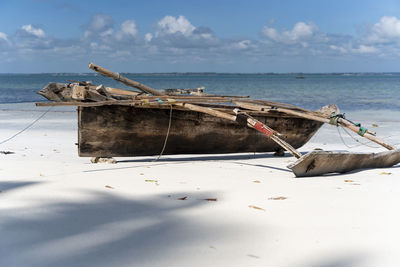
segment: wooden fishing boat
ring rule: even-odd
[[[89,68],[105,76],[110,77],[142,92],[135,92],[95,85],[85,82],[75,82],[67,84],[51,83],[38,93],[55,102],[36,104],[41,106],[62,105],[78,105],[79,156],[101,157],[176,154],[258,152],[276,151],[280,155],[286,150],[299,160],[287,167],[298,177],[319,175],[335,172],[345,172],[361,168],[375,168],[392,166],[400,162],[400,150],[381,139],[360,124],[349,121],[340,113],[335,105],[324,107],[317,111],[306,110],[289,104],[250,99],[238,96],[220,96],[204,94],[203,89],[157,90],[122,76],[89,62]],[[311,138],[323,123],[344,127],[388,149],[390,151],[378,153],[347,153],[323,151],[314,151],[303,155],[296,150]]]
[[[106,105],[95,107],[78,107],[78,141],[79,155],[96,157],[157,155],[161,153],[167,134],[168,138],[163,154],[208,154],[250,152],[272,152],[280,150],[280,146],[270,139],[266,138],[263,134],[250,128],[241,126],[237,123],[203,113],[177,109],[173,109],[171,114],[171,108],[139,108],[130,106],[112,105]],[[313,136],[323,123],[275,112],[268,114],[252,115],[282,134],[284,139],[296,148],[301,147]]]
[[[78,105],[78,152],[81,157],[117,157],[140,156],[164,154],[208,154],[254,152],[283,152],[280,146],[272,140],[267,138],[261,133],[232,121],[177,106],[173,107],[167,104],[153,103],[143,104],[143,100],[152,100],[153,96],[138,96],[137,92],[121,90],[114,88],[102,88],[103,95],[94,89],[99,86],[80,82],[68,84],[50,83],[38,93],[53,101],[47,105]],[[296,148],[303,146],[316,132],[324,123],[287,114],[272,109],[267,112],[249,112],[254,118],[271,127],[281,134],[282,138]],[[200,93],[198,89],[184,90],[167,90],[168,96],[193,102],[200,97],[203,106],[212,107],[233,114],[233,106],[228,103],[220,104],[214,102],[238,100],[249,101],[246,97],[227,97],[204,95],[201,88]],[[322,110],[328,115],[337,109],[329,108]],[[137,97],[138,102],[133,102],[132,97]]]

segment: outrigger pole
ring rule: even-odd
[[[320,115],[316,112],[308,111],[306,113],[294,110],[277,107],[256,104],[252,103],[248,103],[243,100],[241,101],[234,101],[235,104],[242,108],[243,108],[255,111],[273,110],[291,115],[322,122],[330,124],[337,126],[343,126],[360,135],[361,136],[366,138],[390,150],[394,150],[397,148],[387,143],[383,140],[375,136],[375,133],[369,131],[365,128],[358,124],[353,123],[345,118],[339,114],[332,114],[330,118],[326,118]]]

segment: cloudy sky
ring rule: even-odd
[[[97,1],[71,0],[0,0],[0,73],[75,72],[88,72],[87,63],[91,61],[117,71],[126,72],[396,72],[400,71],[400,0],[395,0],[302,0],[204,0],[200,1],[180,0],[150,0],[142,1],[130,0]]]

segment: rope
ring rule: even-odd
[[[342,130],[348,134],[354,141],[359,143],[358,145],[350,146],[346,144],[342,136],[340,130],[339,132],[339,127],[337,127],[337,130],[341,139],[342,143],[348,148],[353,148],[358,147],[363,145],[372,148],[379,148],[381,147],[373,146],[372,146],[367,143],[361,142],[361,141],[357,139],[352,135],[342,126],[341,125]]]
[[[353,148],[351,147],[345,143],[345,142],[342,136],[340,130],[339,132],[339,127],[336,127],[338,133],[343,144],[348,148]]]
[[[338,119],[339,121],[339,118],[345,119],[345,114],[337,114],[334,112],[332,112],[332,113],[329,119],[330,119],[329,124],[337,126],[339,126]],[[368,129],[364,127],[362,127],[360,123],[355,123],[349,120],[346,121],[348,121],[358,127],[359,127],[358,135],[363,136],[368,132]]]
[[[336,126],[338,126],[338,122],[339,116],[341,114],[335,114],[337,113],[333,112],[330,117],[329,120],[330,118],[329,124]]]
[[[333,112],[330,117],[329,125],[330,124],[336,126],[337,126],[337,130],[342,141],[342,142],[346,147],[351,148],[357,147],[362,145],[373,148],[378,148],[380,147],[372,146],[371,146],[366,143],[364,143],[357,139],[346,130],[343,126],[338,123],[338,119],[341,118],[345,119],[345,114],[337,114],[334,112]],[[359,143],[361,145],[350,146],[346,144],[338,128],[339,128],[339,126],[355,141]],[[368,129],[364,127],[362,127],[360,123],[355,123],[349,120],[346,121],[348,121],[358,127],[359,127],[359,130],[357,134],[361,136],[364,136],[367,131],[368,133]]]
[[[172,119],[172,105],[170,105],[170,112],[168,128],[166,136],[164,142],[163,147],[158,157],[152,161],[158,161],[161,157],[163,154],[166,147],[167,142],[170,132],[171,125]]]
[[[334,112],[333,111],[329,118],[330,119],[329,124],[336,126],[339,126],[338,119],[340,118],[345,119],[345,115],[344,113],[342,114],[337,114]]]
[[[27,130],[32,126],[38,121],[46,115],[52,108],[51,106],[48,110],[47,110],[42,114],[35,120],[23,129],[10,137],[0,142],[0,145],[5,143],[9,141],[17,136]]]

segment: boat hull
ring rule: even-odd
[[[79,156],[86,157],[122,157],[156,155],[161,154],[167,134],[171,113],[171,109],[149,108],[136,108],[131,106],[111,105],[94,107],[78,107],[78,146]],[[274,142],[255,130],[224,119],[211,116],[207,114],[191,111],[173,109],[171,119],[171,124],[167,142],[163,154],[208,154],[254,152],[272,152],[277,151],[281,148]],[[282,138],[294,147],[299,148],[309,140],[321,126],[321,122],[276,113],[253,116],[258,120],[282,134]]]
[[[323,151],[314,151],[310,152],[288,166],[297,177],[317,176],[329,173],[344,173],[358,169],[373,168],[381,168],[390,167],[399,163],[400,161],[400,150],[391,150],[378,153],[355,153],[345,152]]]

